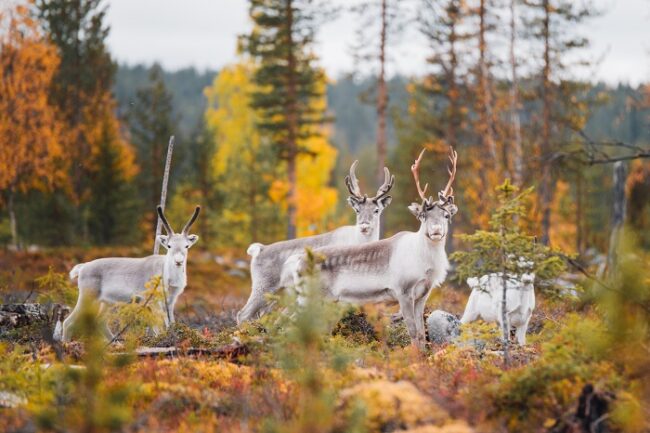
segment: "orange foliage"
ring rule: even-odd
[[[29,16],[27,7],[20,5],[8,12],[0,13],[0,23],[8,28],[0,40],[0,138],[0,189],[15,192],[33,189],[46,189],[65,182],[65,171],[66,165],[60,138],[61,125],[57,120],[56,110],[48,103],[48,93],[52,79],[60,62],[55,47],[48,43],[41,34],[37,25]]]

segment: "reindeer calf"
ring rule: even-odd
[[[502,330],[507,330],[503,338],[509,338],[511,328],[516,328],[516,336],[518,343],[522,346],[526,344],[526,334],[529,322],[535,307],[534,281],[535,273],[524,273],[520,275],[506,274],[506,326],[503,326],[502,301],[504,286],[503,273],[493,273],[477,278],[468,278],[467,283],[472,290],[460,323],[469,323],[480,318],[487,322],[495,322],[499,324]]]

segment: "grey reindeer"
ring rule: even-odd
[[[452,216],[458,211],[454,201],[452,184],[456,173],[457,153],[452,149],[450,154],[451,166],[447,185],[438,195],[438,200],[425,196],[427,185],[421,189],[418,172],[424,149],[411,168],[422,204],[412,203],[408,209],[420,222],[420,229],[416,232],[401,232],[387,239],[353,246],[331,246],[314,249],[313,254],[318,257],[316,277],[323,288],[325,295],[333,300],[361,304],[381,302],[398,302],[412,341],[421,348],[425,346],[424,307],[432,289],[444,282],[449,266],[445,246],[445,242]],[[294,255],[286,261],[283,277],[292,279],[296,289],[300,294],[301,278],[307,267],[306,253]]]
[[[345,182],[350,194],[347,201],[356,213],[356,225],[344,226],[323,234],[278,242],[268,245],[254,243],[249,246],[247,253],[252,257],[251,265],[252,290],[246,305],[237,313],[237,323],[240,324],[261,314],[267,306],[265,295],[280,290],[281,271],[284,263],[287,258],[307,248],[316,248],[331,245],[356,245],[378,240],[379,234],[380,217],[383,211],[390,203],[392,199],[388,194],[393,186],[395,180],[386,167],[384,169],[384,182],[379,188],[375,196],[371,198],[361,192],[355,171],[359,161],[354,161]]]
[[[71,328],[79,318],[84,303],[88,298],[100,302],[99,315],[103,312],[107,304],[130,301],[145,290],[145,284],[156,276],[160,276],[167,303],[159,305],[164,315],[165,327],[174,322],[174,306],[187,284],[187,275],[186,271],[188,251],[200,239],[196,234],[189,234],[189,229],[196,220],[200,211],[200,206],[196,206],[195,211],[180,233],[175,233],[167,220],[161,206],[157,206],[157,212],[168,235],[158,235],[158,242],[167,249],[166,255],[152,255],[142,258],[101,258],[74,266],[70,272],[70,278],[77,281],[79,292],[76,306],[63,323],[61,336],[63,341],[69,341]],[[107,336],[113,338],[110,330],[106,327]]]

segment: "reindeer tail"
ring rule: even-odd
[[[69,274],[71,280],[76,280],[74,279],[78,278],[80,272],[84,264],[82,263],[74,266],[71,270]]]
[[[264,247],[264,245],[260,243],[254,243],[249,246],[247,250],[247,254],[254,258],[260,254]]]

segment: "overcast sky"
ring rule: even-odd
[[[108,20],[111,30],[108,43],[117,61],[130,64],[160,62],[165,68],[174,69],[190,66],[217,69],[235,60],[236,37],[250,29],[246,0],[109,0]],[[586,29],[592,40],[591,58],[603,58],[590,77],[611,83],[626,82],[633,84],[650,80],[650,0],[596,0],[596,4],[605,10],[604,14],[590,23]],[[341,14],[338,19],[327,24],[320,30],[317,51],[325,68],[332,77],[352,70],[353,66],[349,48],[355,37],[355,22],[348,14]],[[424,60],[427,50],[422,40],[414,32],[404,38],[393,54],[392,72],[407,74],[421,74],[426,70]]]

